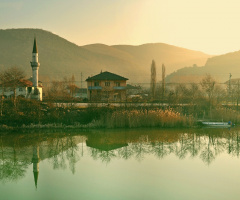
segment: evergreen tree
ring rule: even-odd
[[[154,60],[152,60],[151,69],[151,80],[150,87],[151,97],[154,101],[155,98],[156,92],[156,65]]]

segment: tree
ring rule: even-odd
[[[74,97],[75,91],[77,87],[75,83],[75,77],[73,74],[70,80],[69,78],[68,85],[71,96],[72,97]]]
[[[211,107],[213,99],[213,95],[215,87],[216,82],[210,74],[207,74],[202,80],[200,83],[202,88],[206,93],[208,97],[209,105],[210,110],[211,108]]]
[[[48,96],[50,99],[58,101],[59,100],[64,100],[69,99],[70,95],[67,90],[67,85],[68,85],[66,81],[65,80],[63,81],[53,81],[52,80],[51,85],[48,91]]]
[[[13,98],[14,104],[16,107],[16,88],[21,84],[21,80],[26,77],[23,70],[17,67],[12,67],[10,68],[5,70],[0,73],[0,80],[2,85],[2,89],[9,88],[14,91],[14,96]]]
[[[151,77],[150,90],[152,99],[155,99],[156,89],[156,65],[154,60],[152,60],[151,69]]]

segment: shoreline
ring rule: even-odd
[[[117,127],[111,128],[100,126],[95,125],[91,123],[90,124],[82,125],[75,125],[55,124],[39,124],[23,125],[19,127],[17,126],[13,126],[1,125],[0,128],[0,135],[5,132],[13,132],[20,131],[20,132],[35,130],[37,131],[42,130],[84,130],[82,131],[91,130],[96,130],[94,129],[101,130],[115,130],[124,129],[128,130],[135,129],[142,129],[140,128],[149,129],[174,129],[186,129],[195,128],[199,128],[202,126],[196,126],[198,125],[192,126],[174,126],[170,127],[164,126],[166,127],[156,126],[152,127],[152,126],[129,127]]]

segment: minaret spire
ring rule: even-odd
[[[33,84],[33,87],[38,87],[38,71],[40,64],[38,61],[38,52],[36,38],[35,36],[34,41],[32,55],[32,60],[31,64],[32,70],[33,76],[32,74],[33,82],[32,80]]]
[[[38,53],[37,45],[36,38],[35,36],[34,38],[34,42],[33,49],[32,53]]]

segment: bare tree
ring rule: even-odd
[[[26,77],[23,70],[17,67],[12,67],[10,68],[5,70],[0,73],[0,80],[3,87],[2,89],[8,88],[12,90],[13,90],[14,94],[13,98],[15,107],[16,105],[16,91],[17,87],[21,84],[21,80]]]
[[[53,81],[52,80],[51,85],[48,91],[48,95],[50,99],[58,101],[59,100],[64,100],[68,99],[70,95],[69,94],[67,91],[67,82],[65,81]]]
[[[70,91],[71,97],[74,97],[75,91],[77,87],[76,84],[75,80],[75,76],[73,74],[71,78],[69,81],[69,82],[68,86]]]
[[[156,65],[154,60],[152,60],[151,69],[151,77],[150,90],[152,99],[155,99],[156,91]]]
[[[214,91],[216,82],[213,77],[209,74],[207,74],[202,80],[200,83],[203,90],[207,95],[208,97],[209,104],[209,108],[211,109],[213,98]]]

